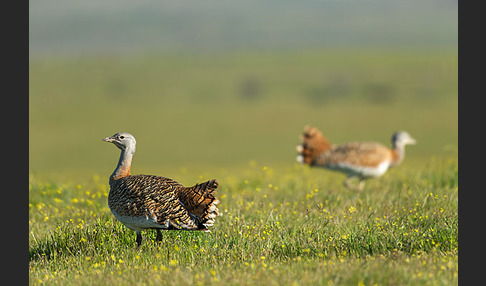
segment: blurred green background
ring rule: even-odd
[[[336,144],[359,140],[376,141],[389,145],[393,131],[405,130],[418,140],[418,145],[408,147],[404,164],[419,165],[434,157],[457,157],[458,135],[458,110],[457,1],[446,0],[393,2],[381,0],[349,1],[205,1],[201,3],[186,1],[83,1],[68,4],[58,0],[30,1],[29,126],[29,170],[32,175],[53,179],[83,180],[95,174],[108,177],[114,169],[120,152],[115,147],[100,140],[119,131],[131,132],[137,138],[137,149],[131,173],[155,174],[171,177],[183,171],[198,173],[214,170],[240,172],[254,163],[285,168],[295,165],[295,149],[304,125],[317,126],[331,142]]]

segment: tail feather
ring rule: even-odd
[[[297,150],[298,154],[297,161],[303,164],[312,165],[316,157],[323,152],[330,149],[330,143],[322,134],[318,129],[310,126],[306,126],[303,133],[301,137],[301,144],[297,145]]]
[[[207,230],[208,227],[213,225],[216,217],[219,215],[219,211],[216,205],[220,202],[213,194],[219,186],[218,182],[214,179],[209,181],[205,182],[183,189],[179,195],[180,200],[191,215],[194,216],[200,230]]]

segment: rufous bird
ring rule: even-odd
[[[380,143],[372,142],[352,142],[340,145],[333,145],[326,139],[318,129],[310,126],[306,126],[301,137],[301,143],[297,147],[298,156],[297,161],[303,164],[313,167],[320,167],[345,173],[347,177],[344,182],[345,187],[359,191],[363,189],[366,179],[380,177],[387,172],[390,167],[395,167],[403,161],[405,154],[405,145],[410,144],[416,144],[416,140],[404,131],[398,131],[394,133],[391,139],[392,147],[390,148]],[[353,187],[350,182],[356,176],[359,180],[358,186]]]

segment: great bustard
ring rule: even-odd
[[[115,217],[128,228],[136,231],[136,237],[137,247],[142,243],[141,230],[153,229],[157,230],[157,242],[162,240],[161,230],[177,229],[184,230],[196,230],[209,231],[208,228],[214,224],[215,217],[219,215],[216,205],[220,202],[213,194],[219,184],[215,179],[189,187],[185,187],[171,179],[159,176],[149,175],[130,175],[131,162],[136,148],[136,140],[130,133],[120,132],[112,136],[104,138],[103,141],[112,143],[122,150],[117,166],[109,179],[110,191],[108,197],[108,205]]]
[[[331,145],[318,129],[306,125],[301,138],[302,142],[297,147],[298,156],[296,161],[314,167],[320,167],[345,173],[347,177],[344,183],[346,187],[360,191],[363,190],[365,179],[373,177],[380,177],[391,167],[398,165],[404,159],[405,153],[405,145],[410,144],[416,144],[416,140],[411,137],[406,131],[399,131],[394,133],[391,139],[392,145],[391,149],[379,143],[373,142],[352,142],[340,145]],[[359,183],[357,187],[353,187],[350,183],[350,179],[359,177]]]

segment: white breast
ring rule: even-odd
[[[390,165],[390,161],[385,161],[374,167],[364,166],[352,165],[344,162],[340,162],[336,164],[330,164],[326,167],[333,170],[338,170],[344,172],[349,175],[359,176],[364,177],[377,177],[381,176],[386,172]]]
[[[157,223],[157,217],[153,214],[149,216],[132,216],[120,215],[112,210],[112,212],[117,219],[127,227],[131,229],[136,231],[140,231],[144,229],[149,229],[158,228],[163,229],[169,227],[169,222],[167,221],[163,224]]]

